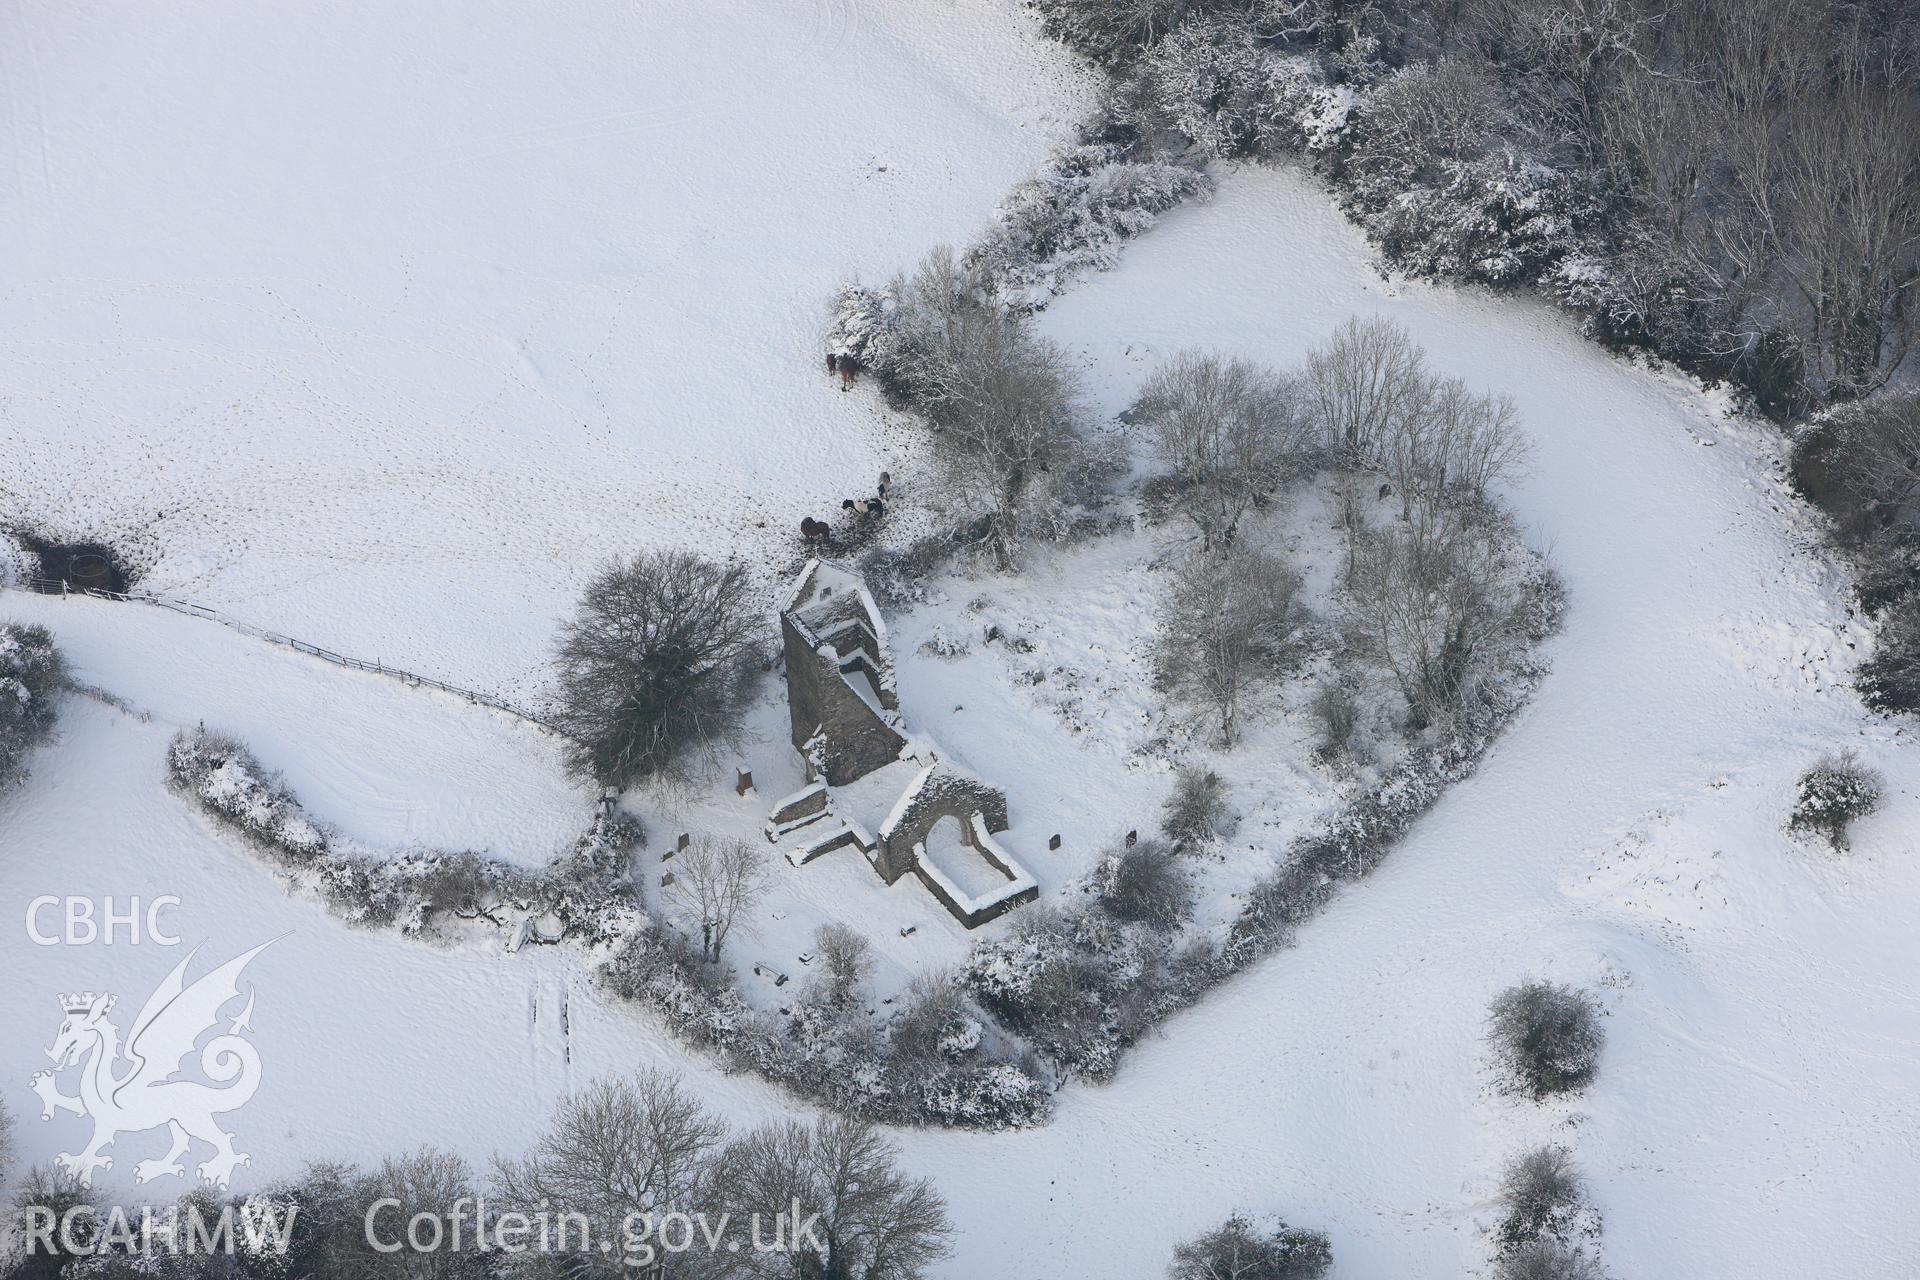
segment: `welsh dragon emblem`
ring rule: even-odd
[[[96,1170],[112,1168],[112,1157],[102,1154],[121,1136],[166,1126],[171,1142],[164,1157],[138,1161],[134,1171],[138,1184],[185,1172],[182,1162],[194,1140],[213,1146],[213,1153],[196,1170],[205,1181],[224,1188],[236,1167],[251,1160],[234,1149],[233,1138],[214,1118],[246,1104],[258,1087],[261,1069],[258,1053],[246,1037],[255,1002],[249,986],[245,1006],[220,1029],[222,1009],[242,995],[238,982],[241,971],[276,938],[240,955],[188,984],[185,975],[198,949],[184,957],[150,995],[132,1023],[123,1046],[119,1029],[109,1017],[117,1001],[111,993],[82,992],[61,997],[64,1020],[47,1054],[56,1067],[35,1073],[32,1084],[43,1105],[43,1120],[63,1110],[92,1119],[94,1134],[81,1152],[60,1154],[59,1165],[89,1185]],[[79,1072],[78,1095],[60,1093],[56,1077],[76,1066]],[[197,1065],[208,1083],[181,1076],[203,1035],[219,1031],[198,1048]]]

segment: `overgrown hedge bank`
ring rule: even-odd
[[[1537,649],[1560,628],[1565,606],[1564,586],[1536,555],[1534,575],[1524,583],[1526,631],[1519,644],[1505,653],[1484,697],[1465,708],[1446,734],[1419,749],[1375,785],[1294,843],[1245,897],[1240,911],[1220,937],[1195,934],[1170,921],[1157,926],[1121,918],[1095,893],[1076,905],[1029,908],[1016,917],[1007,936],[975,945],[963,970],[963,980],[987,1010],[1028,1039],[1060,1067],[1096,1080],[1110,1078],[1132,1045],[1174,1012],[1193,1005],[1215,986],[1292,943],[1298,927],[1327,905],[1342,884],[1368,876],[1451,785],[1471,774],[1547,673]],[[1504,519],[1504,535],[1520,548],[1518,527]]]
[[[389,858],[366,851],[307,814],[291,791],[236,740],[201,728],[176,734],[167,754],[171,784],[347,922],[419,937],[450,937],[482,925],[511,930],[529,915],[558,921],[564,941],[587,948],[596,958],[596,977],[609,992],[655,1010],[681,1037],[720,1056],[730,1070],[753,1070],[825,1106],[893,1124],[998,1129],[1040,1124],[1050,1113],[1052,1084],[1005,1036],[985,1036],[977,1022],[967,1034],[937,1036],[933,1053],[920,1048],[916,1022],[938,1015],[965,1026],[970,1012],[917,995],[887,1020],[803,988],[784,1017],[755,1009],[739,994],[731,967],[703,963],[695,948],[644,901],[632,873],[632,854],[644,842],[640,824],[623,814],[602,811],[568,853],[536,872],[465,851],[411,850]]]

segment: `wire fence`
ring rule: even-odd
[[[104,600],[145,604],[167,609],[178,614],[213,621],[241,633],[321,659],[338,666],[396,679],[411,687],[426,687],[460,697],[471,703],[502,711],[548,732],[566,736],[553,722],[503,699],[400,668],[343,654],[233,617],[211,607],[148,593],[129,593],[89,587],[76,587],[63,580],[31,576],[20,579],[20,585],[34,593],[59,596],[82,595]]]

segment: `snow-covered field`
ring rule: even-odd
[[[936,242],[969,236],[1080,114],[1089,82],[1037,38],[1013,1],[895,5],[863,0],[777,0],[745,12],[692,0],[524,5],[203,3],[145,8],[16,0],[0,7],[0,193],[13,266],[0,286],[0,490],[10,516],[141,548],[153,561],[145,583],[309,640],[490,690],[517,689],[544,666],[555,620],[600,560],[663,542],[761,560],[794,547],[801,516],[831,516],[909,452],[878,409],[828,383],[820,343],[827,293],[850,272],[880,278]]]
[[[835,394],[813,366],[820,300],[844,270],[877,276],[938,240],[964,238],[1073,117],[1084,89],[1008,4],[778,3],[746,22],[705,6],[90,9],[0,4],[0,201],[24,266],[0,293],[0,511],[151,547],[151,582],[315,640],[488,688],[525,691],[583,572],[601,555],[658,541],[729,549],[784,569],[795,520],[859,489],[906,448],[869,392]],[[1605,1255],[1619,1276],[1905,1275],[1920,1252],[1920,998],[1911,980],[1920,891],[1910,832],[1920,772],[1906,729],[1866,717],[1845,682],[1863,634],[1777,470],[1778,440],[1684,383],[1612,360],[1532,304],[1380,282],[1356,236],[1312,183],[1286,172],[1238,171],[1047,312],[1045,329],[1084,355],[1103,409],[1118,410],[1161,355],[1194,344],[1286,363],[1354,311],[1404,322],[1440,368],[1517,397],[1538,458],[1508,499],[1568,579],[1572,608],[1546,683],[1482,767],[1286,951],[1171,1022],[1104,1087],[1069,1086],[1051,1127],[1017,1135],[902,1134],[911,1165],[939,1180],[962,1231],[947,1276],[1154,1275],[1173,1242],[1243,1207],[1329,1230],[1341,1279],[1459,1277],[1479,1264],[1500,1162],[1536,1140],[1572,1145],[1606,1217]],[[214,961],[286,932],[254,965],[263,1090],[234,1123],[258,1181],[320,1154],[364,1158],[429,1141],[479,1158],[523,1145],[556,1095],[596,1073],[664,1062],[742,1122],[791,1105],[752,1078],[723,1076],[630,1007],[605,1004],[568,949],[435,948],[340,926],[163,786],[166,737],[199,719],[239,732],[320,817],[381,846],[420,840],[538,862],[585,823],[592,797],[564,780],[551,738],[495,712],[347,671],[160,610],[2,594],[0,618],[47,621],[81,671],[153,719],[77,699],[27,787],[0,798],[0,956],[0,1085],[33,1161],[74,1147],[78,1121],[39,1122],[29,1083],[69,988],[143,995],[179,957],[168,947],[33,947],[20,908],[34,894],[180,896],[172,921]],[[1103,761],[1083,792],[1062,739],[1008,736],[994,721],[1048,708],[1039,695],[914,652],[925,618],[901,626],[903,703],[984,773],[1083,815],[1156,801],[1164,780]],[[1529,973],[1593,984],[1611,1015],[1599,1079],[1578,1102],[1539,1108],[1495,1093],[1479,1037],[1491,993]],[[1851,746],[1889,774],[1889,800],[1842,860],[1782,834],[1792,776],[1816,753]],[[943,918],[912,885],[876,892],[864,867],[817,863],[791,923],[855,903]],[[1126,583],[1090,576],[1088,612],[1047,643],[1110,645],[1138,606]],[[1008,619],[1025,617],[1071,565],[981,587]],[[1101,715],[1142,715],[1141,689],[1085,690]]]

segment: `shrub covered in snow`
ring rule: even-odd
[[[1606,1280],[1607,1273],[1597,1258],[1582,1248],[1550,1240],[1541,1240],[1520,1247],[1500,1256],[1496,1261],[1493,1270],[1494,1280]]]
[[[1355,736],[1360,720],[1360,708],[1352,691],[1340,683],[1331,681],[1318,686],[1307,706],[1308,715],[1317,730],[1316,757],[1324,763],[1332,764],[1346,758],[1353,749]]]
[[[1117,920],[1138,924],[1169,934],[1192,914],[1193,890],[1187,871],[1169,847],[1149,838],[1102,859],[1092,875],[1100,905]]]
[[[971,649],[971,638],[944,623],[935,627],[918,651],[926,655],[950,660],[965,656]]]
[[[1407,66],[1362,96],[1343,179],[1342,200],[1396,265],[1414,274],[1459,278],[1492,285],[1524,283],[1539,279],[1575,241],[1581,195],[1561,174],[1502,141],[1516,133],[1492,78],[1476,63],[1450,59]]]
[[[889,1031],[894,1058],[909,1070],[944,1064],[973,1051],[980,1045],[984,1029],[963,987],[953,975],[943,970],[916,977]]]
[[[1174,789],[1165,802],[1161,823],[1163,834],[1182,846],[1214,840],[1228,831],[1234,821],[1227,795],[1227,784],[1214,770],[1194,765],[1182,766],[1176,773]]]
[[[261,846],[292,862],[304,861],[325,853],[329,843],[326,831],[308,819],[294,795],[235,738],[202,728],[178,732],[169,744],[168,763],[172,784]]]
[[[1506,1072],[1513,1087],[1538,1099],[1583,1088],[1593,1077],[1604,1040],[1598,1004],[1591,995],[1567,985],[1531,979],[1502,992],[1491,1005],[1488,1034],[1498,1065]]]
[[[26,756],[52,732],[67,682],[66,665],[47,630],[37,625],[0,624],[0,787],[22,775]]]
[[[984,530],[959,530],[915,539],[903,546],[875,545],[857,557],[857,566],[875,599],[884,609],[902,608],[924,603],[929,599],[928,577],[943,565],[979,542]]]
[[[1825,837],[1836,852],[1848,849],[1848,830],[1853,822],[1878,810],[1885,790],[1885,778],[1876,770],[1860,762],[1850,751],[1836,756],[1823,757],[1800,775],[1789,821],[1790,830],[1816,833]]]
[[[1855,682],[1865,702],[1874,709],[1887,712],[1920,712],[1920,592],[1903,597],[1883,614],[1875,640],[1874,653],[1859,668]]]
[[[1170,128],[1212,157],[1235,158],[1260,155],[1287,126],[1286,108],[1291,104],[1282,84],[1290,70],[1259,47],[1256,24],[1245,13],[1227,12],[1190,19],[1146,50],[1115,93],[1118,119],[1149,136]]]
[[[1110,1077],[1125,1049],[1168,1013],[1191,1004],[1218,976],[1214,953],[1203,937],[1180,944],[1181,928],[1192,911],[1192,890],[1184,868],[1163,844],[1148,840],[1103,859],[1080,887],[1085,897],[1026,908],[1004,937],[975,944],[961,978],[983,1007],[1057,1063],[1097,1080]]]
[[[980,272],[980,281],[993,297],[1018,308],[1037,308],[1085,272],[1112,268],[1117,262],[1122,244],[1153,227],[1162,213],[1190,200],[1208,198],[1212,181],[1197,167],[1155,158],[1136,158],[1120,143],[1086,142],[1056,153],[1040,173],[1015,187],[1000,203],[993,226],[964,254],[967,264]]]
[[[1167,1272],[1168,1280],[1319,1280],[1332,1266],[1332,1247],[1325,1232],[1288,1227],[1284,1222],[1254,1219],[1237,1214],[1212,1231],[1177,1246]]]
[[[903,1041],[877,1027],[861,1009],[837,1009],[802,998],[784,1019],[752,1009],[733,986],[730,971],[702,963],[695,946],[658,922],[631,935],[601,971],[601,978],[614,993],[654,1008],[678,1034],[723,1056],[736,1069],[751,1070],[835,1109],[886,1123],[989,1129],[1020,1128],[1042,1122],[1051,1110],[1051,1088],[1039,1073],[979,1035],[966,1017],[948,1018],[911,1002],[902,1013],[912,1015]]]
[[[1499,1197],[1505,1211],[1495,1235],[1499,1250],[1504,1253],[1545,1239],[1567,1245],[1598,1234],[1598,1219],[1588,1202],[1569,1152],[1563,1146],[1543,1146],[1517,1157],[1504,1169]]]

